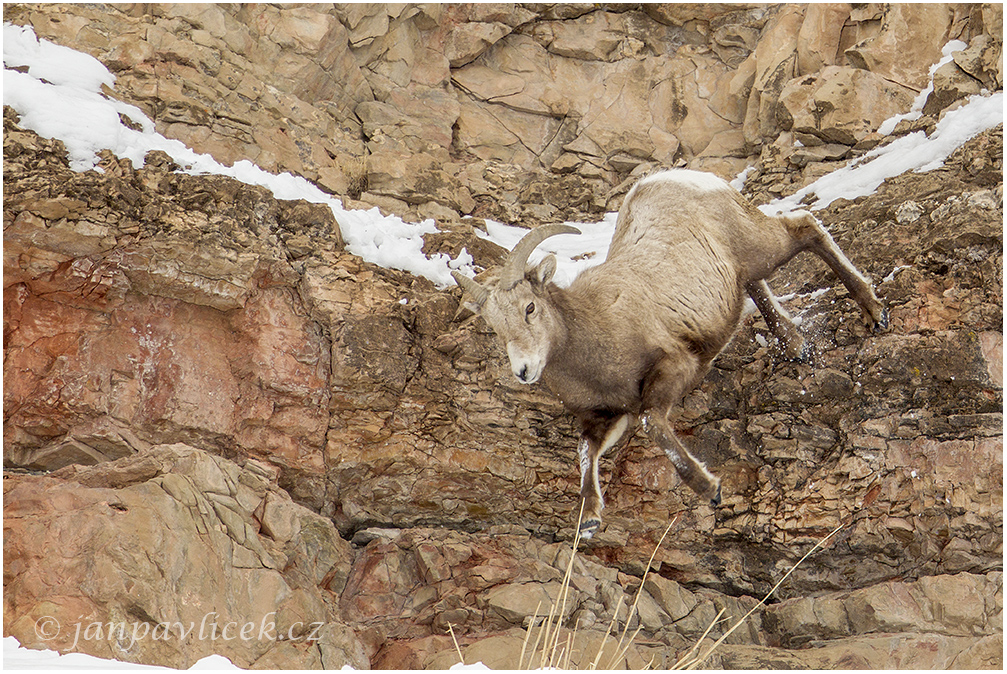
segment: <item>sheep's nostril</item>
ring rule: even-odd
[[[518,379],[522,381],[522,382],[526,381],[527,375],[527,366],[525,365],[517,375]]]

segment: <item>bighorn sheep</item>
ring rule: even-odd
[[[771,217],[763,214],[719,177],[690,170],[666,170],[641,179],[624,198],[606,262],[582,272],[565,290],[550,283],[557,264],[553,255],[526,269],[529,253],[546,238],[559,234],[581,232],[565,224],[536,227],[516,245],[495,281],[482,285],[454,271],[454,277],[472,299],[466,306],[482,316],[505,344],[513,374],[527,385],[542,380],[578,420],[581,433],[579,445],[583,507],[582,535],[589,539],[600,527],[603,502],[598,473],[599,458],[641,422],[646,435],[665,452],[686,484],[716,507],[721,499],[720,481],[675,437],[674,424],[681,399],[703,379],[710,365],[736,332],[747,291],[790,359],[807,358],[805,341],[764,280],[801,250],[815,252],[831,267],[859,305],[870,328],[885,330],[889,316],[867,280],[849,261],[814,216],[805,211]]]

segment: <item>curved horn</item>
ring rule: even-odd
[[[452,271],[451,274],[458,284],[464,291],[468,293],[475,303],[480,307],[484,305],[489,293],[488,289],[475,281],[457,271]]]
[[[500,274],[498,287],[504,290],[508,290],[514,287],[524,276],[526,264],[529,256],[536,247],[547,238],[561,234],[581,234],[580,229],[567,225],[545,225],[532,230],[521,239],[509,255]]]

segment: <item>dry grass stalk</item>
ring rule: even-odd
[[[518,669],[527,669],[533,662],[541,644],[539,669],[570,669],[576,635],[579,628],[579,619],[572,633],[568,633],[565,645],[560,646],[561,630],[576,554],[580,541],[580,526],[584,505],[582,500],[573,546],[561,586],[558,602],[553,602],[537,633],[527,664],[525,660],[528,644],[539,620],[540,601],[527,627],[519,658]],[[711,631],[720,621],[725,609],[721,609],[691,649],[672,666],[670,670],[694,669],[702,665],[730,635],[761,607],[804,561],[847,525],[841,523],[800,558],[759,602],[729,628],[717,641],[698,657],[693,656]],[[671,529],[678,521],[678,514],[664,531],[652,552],[618,642],[606,668],[611,670],[623,659],[642,628],[642,622],[636,629],[631,637],[626,638],[655,556]],[[620,596],[612,618],[603,636],[597,652],[588,669],[595,671],[608,644],[624,599]],[[466,664],[450,623],[448,627],[461,664]],[[649,670],[654,659],[644,668]]]
[[[584,505],[582,501],[573,545],[557,601],[551,605],[549,613],[538,630],[527,661],[525,659],[532,632],[537,627],[539,604],[527,628],[519,659],[518,668],[523,669],[530,667],[541,644],[539,668],[571,669],[576,636],[579,629],[579,620],[575,625],[573,631],[568,633],[565,644],[561,644],[561,629],[566,606],[570,593],[569,588],[577,551],[581,540],[580,527]],[[677,515],[663,533],[653,551],[648,563],[639,588],[624,625],[623,631],[611,657],[607,670],[611,668],[625,656],[642,626],[638,626],[628,640],[629,626],[633,618],[651,566],[658,550],[677,520]],[[620,596],[612,619],[603,637],[598,652],[588,667],[592,670],[596,669],[614,628],[623,600]]]
[[[612,670],[617,662],[622,659],[639,632],[642,628],[642,620],[630,639],[626,642],[626,635],[633,617],[636,613],[639,600],[644,590],[644,586],[657,552],[672,527],[677,523],[680,516],[676,515],[665,530],[652,552],[645,569],[641,582],[626,620],[623,631],[615,652],[606,669]]]
[[[680,659],[671,669],[694,669],[704,663],[725,640],[753,613],[760,608],[805,560],[847,525],[840,524],[821,540],[796,562],[788,571],[758,603],[754,606],[698,658],[689,659],[718,620],[723,611],[721,611],[687,655]]]
[[[584,505],[582,499],[579,513],[573,546],[561,586],[558,603],[552,603],[549,614],[536,638],[536,642],[532,649],[528,664],[530,665],[538,648],[539,640],[543,634],[540,668],[555,667],[563,617],[569,592],[569,587],[577,549],[581,540],[580,529]],[[527,628],[525,643],[529,640],[531,631],[535,628],[538,608]],[[524,669],[528,666],[524,662],[525,649],[523,645],[517,669]],[[572,642],[565,650],[567,667],[560,668],[568,668],[572,651]]]
[[[623,597],[620,596],[613,614],[613,618],[610,622],[602,639],[601,645],[594,659],[591,663],[589,667],[590,670],[595,670],[601,657],[605,645],[617,620],[618,614],[623,602]]]
[[[726,610],[725,608],[721,608],[713,620],[708,626],[701,636],[692,647],[688,653],[679,660],[676,664],[671,667],[672,670],[683,669],[683,663],[690,663],[693,655],[698,649],[701,644],[706,638],[711,630],[720,622],[720,618]]]
[[[541,602],[538,603],[528,627],[522,644],[522,648],[519,657],[519,670],[524,662],[525,654],[532,630],[532,626],[536,624],[538,617],[538,612],[541,607]],[[532,653],[534,653],[538,645],[538,640],[537,638],[535,644],[533,647]]]
[[[448,629],[458,656],[460,664],[465,665],[464,659],[458,643],[454,634],[452,625],[449,621],[448,625]]]

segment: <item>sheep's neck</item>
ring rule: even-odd
[[[634,411],[639,404],[639,380],[641,364],[627,361],[634,358],[633,337],[631,327],[607,320],[607,314],[592,307],[588,300],[574,289],[551,288],[551,298],[559,319],[560,327],[553,342],[543,379],[547,386],[574,412],[591,410]]]

